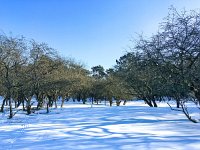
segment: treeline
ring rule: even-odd
[[[57,103],[58,97],[62,98],[61,108],[63,105],[65,100],[72,98],[81,101],[85,104],[87,99],[91,98],[93,103],[103,99],[109,101],[111,107],[112,105],[112,98],[114,97],[119,100],[128,98],[122,93],[124,92],[119,80],[113,77],[109,71],[106,72],[102,66],[96,66],[92,68],[92,72],[84,68],[84,66],[70,59],[66,59],[59,56],[55,50],[44,43],[39,43],[33,40],[29,41],[22,37],[11,37],[4,35],[0,35],[0,95],[4,97],[0,112],[4,112],[4,107],[5,105],[9,106],[9,118],[12,118],[17,111],[13,112],[13,109],[17,108],[22,105],[23,111],[27,111],[27,115],[33,112],[32,107],[34,102],[32,97],[35,97],[37,104],[37,108],[33,108],[38,110],[45,107],[48,114],[49,108],[53,106],[57,107]],[[120,101],[117,101],[119,106]]]
[[[33,95],[37,101],[37,109],[45,107],[49,113],[49,107],[57,106],[57,100],[59,96],[62,100],[61,108],[67,98],[72,98],[82,101],[84,105],[89,97],[93,103],[97,103],[101,100],[108,101],[112,107],[114,97],[116,100],[116,105],[119,106],[123,99],[126,104],[126,100],[133,99],[133,97],[143,100],[151,107],[157,107],[157,102],[171,99],[176,101],[178,110],[182,110],[189,120],[196,122],[198,121],[191,118],[190,114],[186,106],[186,102],[191,101],[199,108],[200,100],[200,13],[194,11],[186,12],[187,11],[178,12],[175,8],[171,7],[169,14],[163,21],[159,27],[159,32],[148,38],[141,36],[135,40],[134,45],[125,55],[116,60],[116,64],[113,68],[106,70],[100,65],[92,67],[92,71],[87,70],[80,64],[72,60],[63,58],[58,55],[55,50],[44,43],[38,43],[33,40],[29,41],[22,37],[20,38],[9,37],[4,35],[0,35],[0,93],[4,98],[0,111],[3,112],[5,104],[9,105],[10,114],[8,118],[12,118],[14,114],[13,111],[12,101],[14,101],[15,107],[23,106],[23,110],[30,114],[32,110],[33,103],[32,99]]]

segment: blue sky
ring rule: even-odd
[[[85,64],[88,69],[96,65],[103,65],[106,69],[115,65],[115,61],[126,52],[131,44],[130,40],[136,37],[137,33],[142,33],[145,35],[149,36],[158,30],[158,26],[162,19],[167,16],[168,8],[172,5],[179,9],[185,8],[186,10],[197,9],[200,7],[200,0],[0,0],[0,32],[8,35],[12,34],[14,36],[22,35],[29,39],[34,39],[39,42],[45,42],[58,51],[63,57],[72,57]]]

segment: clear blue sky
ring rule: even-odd
[[[142,33],[148,36],[157,31],[159,22],[162,22],[162,19],[167,16],[168,8],[172,5],[179,9],[185,8],[188,10],[200,8],[200,0],[0,0],[0,32],[5,32],[8,36],[11,32],[14,36],[23,35],[29,39],[34,39],[39,42],[45,42],[59,51],[60,55],[73,58],[84,63],[88,69],[99,64],[107,68],[109,68],[115,65],[115,60],[124,54],[128,50],[128,46],[132,44],[130,41],[132,37],[136,37],[136,33]]]

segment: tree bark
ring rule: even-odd
[[[62,97],[61,108],[63,108],[65,99],[62,95]]]
[[[127,101],[128,100],[124,100],[123,105],[126,105]]]
[[[151,107],[153,107],[153,106],[151,102],[152,101],[150,101],[145,98],[143,98],[146,104],[147,104]]]
[[[121,101],[120,100],[116,100],[116,106],[120,106]]]
[[[9,93],[8,97],[9,103],[9,108],[10,112],[9,114],[9,118],[10,120],[13,116],[12,104],[12,100],[10,94],[10,90]]]
[[[176,107],[179,108],[180,108],[180,100],[178,100],[180,99],[176,100]]]
[[[27,113],[28,115],[31,114],[31,98],[27,98]]]
[[[47,104],[47,113],[49,113],[49,102],[47,102],[46,106]]]
[[[153,107],[158,107],[156,101],[154,100],[152,100],[153,104]]]
[[[3,114],[5,103],[7,100],[7,98],[4,98],[1,108],[0,112],[2,112]]]

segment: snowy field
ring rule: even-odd
[[[84,105],[82,104],[71,104],[65,103],[65,108],[51,109],[51,111],[48,115],[41,111],[32,115],[28,116],[20,112],[15,115],[13,119],[7,119],[7,114],[0,114],[0,149],[3,150],[173,150],[200,150],[200,124],[196,124],[189,122],[181,112],[173,111],[167,106],[163,104],[158,104],[162,107],[156,108],[150,108],[141,102],[130,102],[125,106],[115,107],[117,106],[110,107],[102,105],[95,105],[91,108],[89,104]]]

